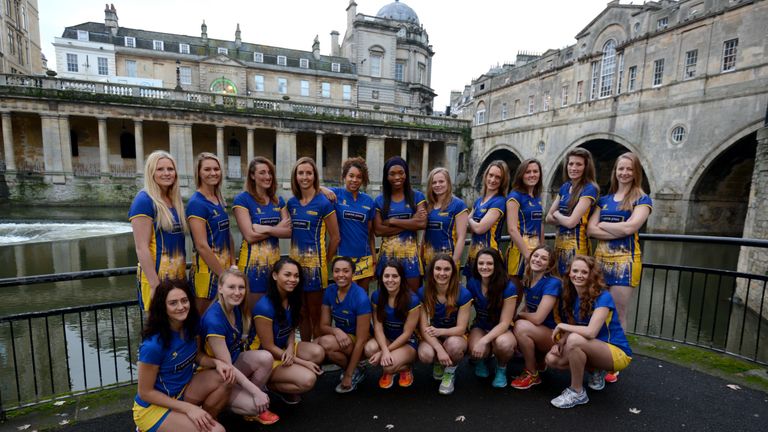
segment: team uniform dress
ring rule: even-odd
[[[473,298],[476,315],[471,328],[479,328],[484,331],[488,332],[499,323],[492,320],[489,309],[488,298],[482,292],[482,284],[480,280],[476,279],[470,279],[467,283],[467,288],[470,292]],[[502,294],[502,302],[510,298],[517,298],[517,288],[513,282],[509,281]],[[502,312],[499,309],[499,314]]]
[[[534,197],[520,191],[514,190],[507,197],[507,203],[514,200],[518,205],[518,225],[517,229],[522,237],[524,243],[528,248],[523,255],[517,245],[511,241],[507,252],[507,263],[509,276],[516,276],[522,278],[525,266],[525,257],[539,245],[541,236],[543,210],[541,196]]]
[[[613,371],[620,371],[627,367],[632,358],[632,351],[617,316],[615,304],[609,290],[605,290],[595,299],[593,310],[603,307],[609,308],[609,313],[601,327],[599,332],[595,339],[605,342],[609,345],[613,359],[614,365]],[[576,325],[588,326],[591,315],[586,316],[583,320],[580,316],[580,299],[578,295],[574,302],[573,311],[574,320]]]
[[[385,337],[390,343],[395,340],[403,334],[406,319],[401,319],[397,317],[396,310],[388,304],[381,306],[379,305],[380,293],[380,289],[376,289],[371,296],[371,304],[373,308],[381,307],[385,307],[385,320],[382,324]],[[419,298],[416,294],[411,292],[408,312],[410,312],[422,306]],[[418,342],[415,330],[408,338],[407,344],[417,350]]]
[[[231,355],[231,363],[234,364],[242,351],[244,350],[243,326],[243,318],[239,306],[233,309],[235,321],[234,326],[228,321],[226,314],[220,302],[216,301],[206,310],[201,319],[201,333],[205,339],[205,348],[206,354],[215,359],[215,355],[209,342],[209,338],[223,338],[228,349]]]
[[[222,268],[227,269],[230,265],[232,252],[230,248],[230,227],[229,218],[225,208],[221,203],[215,204],[196,191],[190,198],[186,212],[188,221],[194,218],[202,220],[206,223],[206,241]],[[192,278],[196,297],[212,300],[216,297],[218,286],[218,278],[195,249],[192,267]]]
[[[595,251],[595,257],[602,267],[607,286],[626,286],[635,287],[639,286],[642,269],[641,252],[638,232],[627,236],[611,240],[600,240]],[[600,197],[597,204],[600,208],[600,222],[624,222],[630,218],[633,210],[624,210],[618,209],[621,203],[614,200],[614,194]],[[652,211],[652,200],[648,195],[644,195],[632,204],[632,208],[639,206],[648,206]]]
[[[263,294],[267,292],[268,281],[271,273],[272,267],[280,258],[279,239],[275,237],[271,237],[249,244],[244,238],[241,244],[238,262],[238,269],[245,273],[248,279],[249,292]],[[285,206],[285,201],[279,196],[277,205],[271,201],[263,205],[257,202],[249,192],[245,191],[238,194],[233,201],[233,208],[242,208],[248,211],[252,224],[275,226],[281,221],[281,211]]]
[[[541,301],[545,295],[555,296],[559,302],[562,292],[562,283],[560,279],[551,275],[544,275],[533,287],[525,287],[524,292],[527,310],[530,314],[536,312]],[[556,326],[555,315],[555,310],[557,310],[557,303],[541,324],[553,330]]]
[[[406,278],[413,278],[421,276],[421,265],[418,251],[417,238],[417,231],[405,230],[395,236],[383,236],[377,265],[376,274],[380,275],[389,259],[399,261],[404,267]],[[418,206],[426,202],[424,194],[419,191],[413,190],[414,208],[411,208],[405,199],[401,201],[391,201],[388,214],[383,214],[384,198],[381,194],[375,200],[376,211],[380,213],[382,220],[390,218],[405,219],[411,219],[416,212]]]
[[[330,307],[333,324],[351,337],[353,341],[356,340],[357,321],[357,317],[367,314],[371,314],[372,309],[366,291],[360,286],[353,282],[350,286],[343,300],[339,300],[338,293],[338,288],[336,284],[330,285],[324,293],[322,305]]]
[[[159,334],[155,334],[143,340],[140,346],[138,361],[147,364],[159,366],[157,377],[153,388],[172,398],[182,399],[184,389],[191,380],[196,369],[195,359],[197,355],[197,342],[194,335],[188,335],[185,339],[181,339],[180,333],[172,331],[170,345],[166,348]],[[133,412],[134,421],[139,430],[143,432],[154,432],[159,428],[170,412],[169,408],[158,406],[142,400],[137,393],[134,399]]]
[[[424,244],[423,263],[426,267],[435,255],[443,253],[453,256],[458,234],[456,224],[456,217],[461,214],[468,211],[466,204],[454,195],[445,210],[441,209],[429,209],[427,227],[424,234]]]
[[[369,224],[375,216],[375,205],[372,197],[365,193],[358,191],[357,198],[345,188],[329,188],[336,194],[337,199],[334,205],[339,226],[340,240],[337,255],[351,258],[355,262],[353,280],[357,280],[372,277],[375,271],[369,237]]]
[[[272,323],[272,333],[275,346],[283,350],[287,349],[289,336],[296,330],[292,325],[292,311],[289,306],[285,311],[285,316],[283,320],[277,320],[275,308],[268,296],[264,296],[253,306],[251,314],[254,320],[266,320]],[[258,335],[255,331],[255,324],[253,327],[252,341],[250,347],[251,350],[256,350],[261,348],[261,341]],[[281,359],[273,360],[273,369],[281,364]]]
[[[579,199],[585,197],[591,200],[590,208],[582,217],[578,223],[574,228],[569,229],[560,225],[556,235],[555,242],[555,252],[558,262],[558,269],[561,275],[565,274],[567,267],[575,255],[590,255],[590,244],[587,235],[587,224],[592,211],[592,207],[598,199],[598,190],[594,185],[587,183],[582,189]],[[570,190],[572,185],[571,181],[567,181],[559,188],[559,212],[566,217],[570,215],[568,204],[571,195]]]
[[[305,286],[303,291],[308,292],[320,291],[328,285],[326,230],[326,218],[333,216],[335,211],[334,206],[324,195],[318,193],[307,205],[301,205],[300,200],[294,197],[288,200],[287,205],[292,223],[292,231],[290,257],[299,262],[304,273]]]
[[[459,310],[466,307],[471,307],[473,299],[472,294],[464,286],[460,286],[455,308],[451,313],[446,314],[447,308],[445,304],[438,302],[435,303],[433,315],[429,319],[427,324],[437,328],[447,329],[455,327],[457,324]],[[423,286],[418,289],[418,296],[423,306],[424,300],[424,292],[425,288]]]
[[[499,212],[498,219],[494,222],[486,233],[482,234],[472,234],[467,260],[466,264],[463,271],[467,279],[473,278],[473,271],[474,261],[479,251],[484,248],[489,247],[497,250],[501,253],[499,244],[502,233],[502,228],[506,211],[506,201],[504,195],[496,195],[485,202],[482,201],[483,197],[478,198],[473,205],[473,211],[470,216],[475,222],[479,222],[490,212]]]
[[[129,210],[129,220],[139,217],[149,217],[152,221],[152,231],[150,238],[149,250],[154,260],[156,273],[159,280],[174,279],[180,280],[185,279],[186,265],[185,234],[177,212],[175,208],[170,208],[174,223],[171,231],[164,231],[161,227],[153,201],[145,191],[141,190],[135,198]],[[139,263],[137,269],[137,282],[139,302],[146,312],[149,308],[151,287]]]

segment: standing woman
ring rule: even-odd
[[[294,196],[288,200],[287,206],[292,225],[290,256],[301,264],[304,277],[302,320],[300,328],[301,339],[308,342],[321,335],[320,329],[321,307],[324,289],[328,282],[328,257],[335,256],[340,239],[337,219],[334,214],[334,206],[320,191],[318,172],[314,161],[307,157],[302,157],[294,165],[291,176],[291,187]],[[326,244],[326,232],[328,237]]]
[[[374,275],[376,263],[375,244],[375,235],[373,227],[373,220],[375,216],[374,200],[360,189],[368,186],[369,180],[368,167],[363,158],[356,157],[345,160],[342,166],[342,179],[344,183],[344,188],[329,188],[336,196],[335,207],[340,235],[340,242],[337,255],[351,258],[355,264],[353,280],[367,291],[370,281]]]
[[[378,384],[382,388],[390,388],[394,383],[394,374],[399,374],[398,385],[402,387],[408,387],[412,385],[413,379],[412,367],[417,355],[418,340],[415,332],[419,321],[420,311],[420,301],[417,295],[408,288],[402,265],[396,261],[391,261],[385,265],[380,278],[379,287],[371,296],[371,302],[374,309],[373,330],[374,338],[365,345],[365,355],[371,365],[381,365],[383,372]]]
[[[452,256],[458,266],[460,262],[465,242],[468,218],[468,210],[466,205],[463,201],[452,194],[452,185],[449,173],[446,168],[438,167],[430,172],[427,182],[427,226],[425,231],[421,249],[422,263],[426,266],[436,254],[447,254]]]
[[[235,265],[234,250],[234,243],[230,230],[229,219],[226,209],[226,204],[221,193],[222,174],[220,160],[213,153],[202,152],[196,159],[195,178],[197,189],[188,202],[186,212],[195,252],[191,271],[193,284],[196,297],[195,301],[198,313],[202,314],[216,297],[219,277],[228,268]]]
[[[198,333],[199,315],[191,303],[193,294],[186,281],[165,279],[158,284],[149,304],[149,313],[143,330],[138,360],[138,388],[132,411],[137,430],[144,432],[189,430],[223,432],[224,428],[214,419],[227,403],[234,378],[234,373],[231,365],[208,356],[200,351]],[[197,364],[203,368],[196,372]]]
[[[155,289],[163,279],[184,279],[186,270],[185,232],[187,231],[187,223],[180,191],[175,161],[169,153],[159,150],[151,153],[147,158],[145,166],[144,188],[137,194],[129,210],[129,219],[131,223],[137,256],[139,263],[137,269],[137,281],[139,302],[145,311],[149,309],[151,299]]]
[[[335,388],[336,393],[347,393],[356,389],[358,384],[364,377],[364,371],[358,367],[366,344],[369,338],[369,331],[371,320],[371,305],[366,291],[359,285],[353,282],[354,264],[353,260],[347,257],[339,256],[334,259],[332,265],[332,273],[335,284],[330,285],[324,293],[321,320],[320,324],[323,335],[315,341],[325,350],[327,358],[343,370],[341,381]]]
[[[507,227],[510,237],[510,243],[507,254],[508,275],[515,279],[515,283],[519,285],[524,273],[525,265],[528,260],[533,249],[544,241],[544,232],[542,228],[542,216],[543,212],[541,195],[542,189],[542,172],[541,163],[536,159],[526,159],[517,169],[512,182],[512,190],[507,197],[506,207],[507,215]]]
[[[503,161],[497,160],[490,163],[483,175],[483,185],[482,196],[475,201],[468,224],[472,233],[470,247],[464,271],[465,276],[469,279],[473,277],[474,260],[479,250],[488,247],[499,250],[499,244],[506,208],[505,199],[509,185],[509,172],[507,164]]]
[[[571,259],[577,254],[590,255],[590,244],[587,237],[587,224],[593,207],[598,198],[599,188],[595,181],[595,167],[591,153],[587,150],[582,148],[576,148],[567,153],[563,167],[564,177],[564,183],[560,188],[557,196],[546,216],[546,222],[558,226],[555,242],[555,251],[559,273],[564,274]]]
[[[298,262],[288,257],[282,257],[273,265],[267,292],[251,310],[255,326],[255,336],[250,348],[267,350],[273,357],[272,373],[269,379],[269,387],[285,402],[289,404],[299,403],[301,399],[300,395],[313,389],[318,375],[323,374],[319,364],[323,361],[325,354],[320,346],[311,342],[295,340],[295,331],[302,318],[300,314],[302,306],[304,275]]]
[[[254,305],[266,292],[271,273],[271,267],[280,257],[279,238],[289,238],[291,234],[290,218],[284,200],[276,195],[275,166],[268,158],[258,156],[249,162],[245,190],[235,197],[233,207],[238,226],[243,238],[239,255],[238,269],[247,275],[249,291],[247,304]]]
[[[475,261],[474,277],[468,280],[467,287],[473,297],[476,314],[469,338],[469,350],[472,358],[475,362],[475,375],[484,378],[490,375],[485,361],[492,352],[496,359],[496,368],[492,386],[498,388],[504,388],[507,384],[506,365],[513,356],[517,342],[511,330],[517,305],[518,289],[514,282],[508,279],[501,255],[496,249],[486,248],[479,251]]]
[[[513,332],[517,340],[519,349],[523,355],[525,363],[525,368],[520,376],[514,379],[510,384],[514,388],[522,390],[541,383],[539,372],[545,370],[543,363],[539,361],[552,346],[552,331],[556,326],[554,312],[562,292],[562,283],[557,274],[557,263],[555,259],[553,250],[546,244],[541,244],[531,253],[531,257],[526,267],[523,281],[525,301],[524,309],[518,315],[519,319],[515,323]]]
[[[588,386],[597,392],[605,387],[605,370],[620,371],[627,367],[631,360],[632,352],[620,323],[615,318],[616,309],[611,294],[606,288],[600,267],[592,257],[577,255],[569,266],[562,297],[563,321],[556,326],[552,334],[552,339],[555,343],[545,358],[547,365],[557,369],[570,369],[571,385],[550,402],[557,408],[568,408],[587,403],[589,399],[583,387],[583,379],[586,366],[595,369],[588,377]]]
[[[421,267],[417,242],[417,231],[426,228],[427,217],[424,193],[411,189],[409,170],[406,162],[398,156],[394,156],[385,163],[384,170],[383,193],[376,198],[376,215],[374,221],[374,227],[377,235],[382,236],[382,240],[376,274],[380,277],[383,268],[390,259],[400,261],[404,268],[409,288],[414,292],[420,287]]]
[[[454,392],[455,372],[467,349],[467,328],[469,321],[472,296],[468,290],[459,284],[459,276],[456,264],[451,255],[441,254],[435,257],[428,267],[424,285],[418,292],[422,305],[420,321],[420,329],[422,340],[418,348],[419,359],[422,363],[433,364],[433,377],[441,382],[439,389],[440,394],[450,394]]]

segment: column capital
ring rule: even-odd
[[[217,131],[221,130],[222,131],[224,130],[225,126],[217,125],[215,126]]]
[[[109,117],[101,116],[96,116],[97,121],[102,122],[106,122],[108,118]]]
[[[143,124],[143,119],[132,119],[132,120],[135,126],[136,125]]]

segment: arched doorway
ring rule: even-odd
[[[511,181],[514,174],[521,162],[520,158],[511,151],[504,148],[500,148],[490,153],[484,160],[476,172],[473,184],[474,188],[477,192],[481,192],[483,183],[483,175],[489,164],[496,160],[503,160],[508,166],[510,171],[509,176]]]

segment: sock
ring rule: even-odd
[[[450,367],[445,367],[445,373],[451,374],[455,373],[457,366],[448,366]]]

